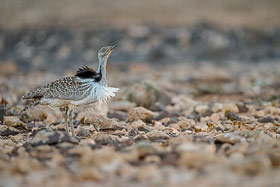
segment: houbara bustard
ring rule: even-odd
[[[28,99],[33,100],[22,110],[21,114],[22,113],[31,107],[39,104],[44,105],[48,105],[51,107],[60,107],[65,108],[65,115],[64,115],[66,130],[69,134],[69,125],[68,120],[70,120],[70,124],[72,136],[75,136],[73,122],[73,108],[94,103],[96,102],[105,103],[111,98],[115,96],[115,94],[120,89],[112,87],[108,87],[106,83],[106,67],[108,58],[116,46],[108,46],[100,49],[98,53],[99,66],[97,72],[91,68],[85,66],[79,69],[74,76],[62,78],[46,85],[33,90],[23,96],[23,99]]]

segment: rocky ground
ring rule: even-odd
[[[70,137],[65,132],[65,128],[60,110],[37,106],[31,109],[25,114],[21,116],[15,115],[27,104],[19,98],[31,89],[44,84],[62,76],[55,74],[36,71],[28,74],[21,73],[14,64],[6,63],[1,65],[0,88],[0,122],[0,186],[38,186],[43,184],[47,186],[144,186],[188,186],[280,186],[280,131],[279,84],[280,68],[279,64],[267,63],[253,64],[231,63],[222,65],[209,63],[191,64],[179,64],[162,68],[140,63],[130,63],[125,70],[114,66],[109,67],[108,77],[109,84],[120,88],[120,92],[108,105],[96,106],[87,106],[75,110],[74,124],[77,138]]]

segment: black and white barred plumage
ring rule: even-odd
[[[52,107],[64,107],[72,111],[72,108],[90,104],[97,102],[102,103],[106,103],[110,98],[114,97],[116,93],[120,89],[112,87],[108,87],[106,83],[106,68],[107,60],[112,51],[116,46],[109,46],[101,48],[98,54],[99,62],[99,67],[97,72],[87,66],[85,66],[79,69],[74,76],[62,78],[52,82],[42,87],[35,89],[28,93],[23,96],[23,99],[30,99],[31,101],[24,109],[22,112],[26,111],[27,109],[31,107],[39,104],[44,105],[48,105]]]

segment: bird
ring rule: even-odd
[[[119,88],[111,87],[107,86],[106,79],[106,67],[108,59],[112,52],[116,47],[116,45],[110,46],[103,47],[99,50],[98,55],[98,59],[99,63],[97,71],[87,66],[80,67],[74,76],[65,77],[54,81],[41,87],[35,89],[23,95],[22,100],[31,100],[27,106],[19,113],[22,114],[30,108],[37,105],[47,105],[53,108],[57,107],[65,109],[64,118],[67,134],[70,134],[69,127],[69,120],[72,134],[75,137],[73,122],[73,110],[78,107],[98,102],[99,104],[106,103],[110,99],[114,97],[119,90]]]

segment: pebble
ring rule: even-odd
[[[3,120],[3,124],[7,126],[14,127],[20,129],[27,129],[26,125],[17,117],[15,116],[4,116]]]
[[[0,136],[4,136],[15,135],[19,134],[19,130],[13,127],[5,126],[7,125],[4,125],[0,126]]]
[[[151,111],[143,107],[137,107],[135,108],[134,108],[130,110],[129,109],[128,115],[128,119],[129,121],[140,120],[145,120],[143,121],[151,119],[154,115],[155,114]]]
[[[133,121],[129,126],[132,130],[136,130],[140,128],[145,128],[146,126],[146,124],[141,120],[136,120],[138,121]]]
[[[76,139],[65,133],[60,132],[56,131],[46,132],[48,131],[42,130],[40,131],[39,131],[31,141],[31,144],[34,146],[47,145],[51,145],[58,144],[64,142],[74,143],[78,143],[78,141]]]
[[[149,140],[152,141],[162,141],[170,138],[169,137],[166,133],[165,133],[161,131],[154,130],[150,132],[149,132],[146,134]]]

